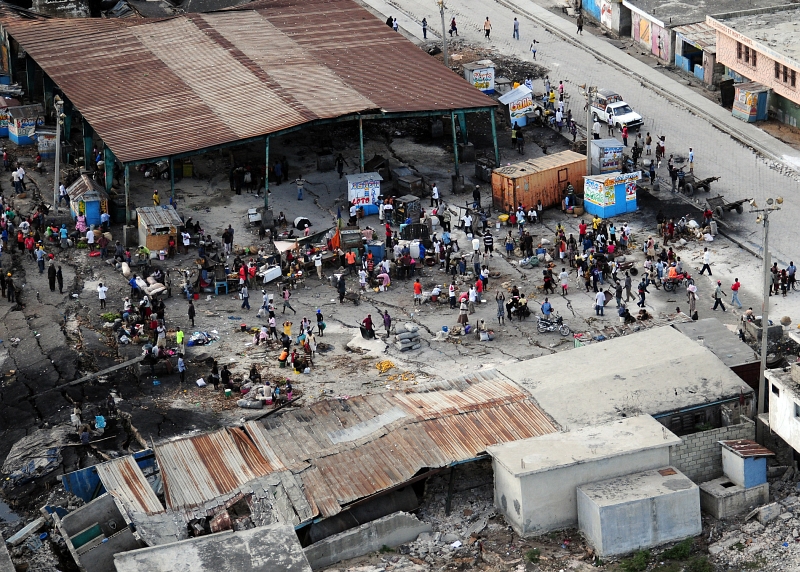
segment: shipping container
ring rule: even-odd
[[[571,150],[558,153],[498,168],[492,172],[492,192],[494,209],[506,211],[510,207],[514,209],[521,203],[527,208],[536,204],[540,199],[544,208],[560,205],[568,184],[572,184],[576,190],[583,189],[582,178],[586,173],[586,157]]]

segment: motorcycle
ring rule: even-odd
[[[669,276],[663,278],[662,281],[665,291],[671,292],[679,286],[683,285],[684,287],[688,287],[689,285],[694,284],[694,281],[687,271],[672,278],[668,277]]]
[[[537,329],[539,333],[558,331],[563,336],[567,336],[571,334],[571,330],[567,325],[563,323],[563,318],[559,315],[555,315],[554,317],[548,318],[537,316]]]

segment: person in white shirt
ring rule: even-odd
[[[323,279],[322,268],[322,257],[321,253],[318,253],[313,256],[314,263],[318,277],[321,281]]]
[[[190,246],[191,237],[189,233],[185,231],[183,231],[181,237],[182,235],[182,239],[184,250],[184,254],[188,254],[189,244]]]
[[[90,251],[94,250],[95,237],[94,232],[95,231],[91,228],[87,230],[86,235],[86,240]]]
[[[106,306],[106,301],[108,288],[103,285],[103,283],[99,283],[97,290],[100,303],[100,308],[105,310]]]
[[[431,199],[430,206],[432,207],[436,206],[437,208],[439,205],[439,191],[436,183],[433,183],[431,191]]]
[[[59,207],[63,199],[66,203],[66,206],[69,207],[70,200],[65,187],[63,183],[59,185],[59,194],[58,205]]]
[[[710,268],[710,253],[707,247],[704,249],[703,260],[703,264],[700,273],[702,276],[707,269],[710,277],[713,275]]]
[[[603,291],[599,291],[595,297],[595,308],[597,316],[604,316],[605,294]]]
[[[26,173],[23,167],[20,165],[17,171],[19,178],[19,182],[23,192],[26,191],[26,187],[25,178]]]

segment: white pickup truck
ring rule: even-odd
[[[614,91],[605,89],[599,89],[595,98],[592,103],[591,111],[593,120],[606,125],[609,121],[609,116],[613,116],[613,123],[616,128],[621,129],[623,125],[627,125],[629,129],[642,127],[643,121],[642,117],[634,111],[627,103],[623,101],[622,97]]]

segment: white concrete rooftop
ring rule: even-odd
[[[767,13],[739,16],[728,18],[717,18],[721,23],[775,51],[800,63],[800,8]]]
[[[501,366],[498,371],[530,392],[541,408],[566,430],[594,426],[617,419],[645,414],[658,415],[738,397],[741,391],[748,395],[753,391],[707,348],[668,325],[589,345],[568,351]]]
[[[697,486],[687,477],[673,467],[666,467],[656,470],[649,470],[629,475],[621,476],[580,486],[579,489],[599,507],[616,505],[622,503],[646,499],[673,493],[678,490],[690,489]]]
[[[555,433],[488,447],[487,452],[511,474],[520,477],[587,462],[613,458],[621,455],[680,444],[682,440],[647,414],[618,420],[607,424],[594,426],[563,433]]]

